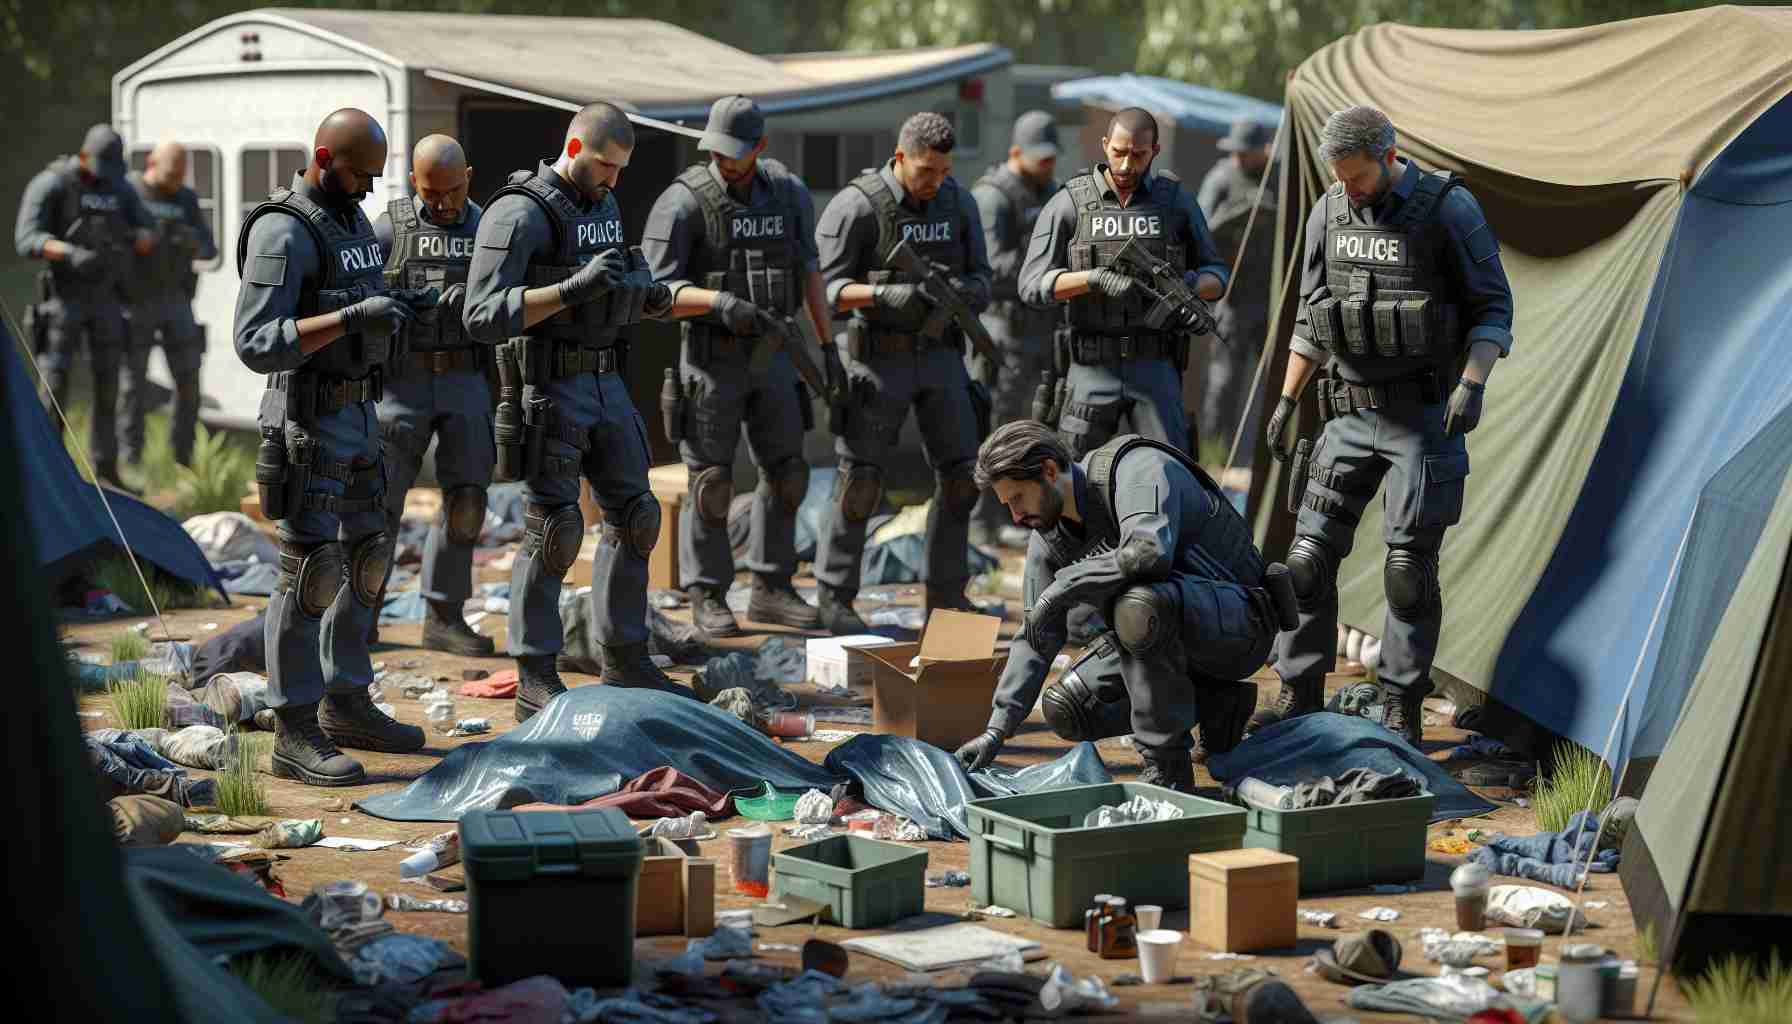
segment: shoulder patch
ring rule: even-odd
[[[477,235],[477,245],[481,248],[487,248],[497,250],[508,250],[511,246],[516,226],[514,221],[500,221],[482,222]]]
[[[1159,511],[1158,498],[1158,486],[1154,483],[1135,483],[1118,488],[1117,493],[1115,514],[1122,521],[1135,515],[1155,513]]]
[[[1485,262],[1499,254],[1498,242],[1489,226],[1483,220],[1464,237],[1464,244],[1471,259],[1477,264]]]
[[[279,287],[284,284],[287,265],[287,256],[279,254],[261,253],[253,256],[249,262],[244,278],[245,283],[269,287]]]

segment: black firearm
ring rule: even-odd
[[[750,365],[755,372],[762,371],[777,352],[782,351],[788,354],[802,381],[814,395],[824,396],[830,403],[839,400],[805,347],[800,329],[791,317],[777,314],[761,308],[760,317],[763,328],[763,340],[755,349]]]
[[[1155,331],[1173,320],[1195,334],[1214,334],[1229,344],[1228,340],[1218,333],[1209,305],[1197,295],[1180,273],[1163,260],[1153,257],[1135,237],[1128,240],[1114,257],[1114,267],[1149,286],[1146,291],[1155,295],[1157,301],[1146,315],[1146,325]]]
[[[971,340],[986,370],[984,375],[992,377],[1001,359],[995,342],[979,319],[937,266],[920,256],[905,239],[892,250],[886,262],[888,267],[904,272],[921,285],[926,294],[936,303],[936,308],[921,332],[933,338],[943,332],[946,320],[954,320]],[[986,387],[992,384],[992,380],[978,381]]]

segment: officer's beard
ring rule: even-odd
[[[1039,513],[1022,516],[1021,525],[1036,532],[1043,532],[1055,528],[1062,517],[1065,502],[1063,496],[1054,485],[1047,484],[1042,488],[1041,505]]]
[[[1351,201],[1352,209],[1358,211],[1375,207],[1385,198],[1392,186],[1392,173],[1386,164],[1378,164],[1378,180],[1375,189],[1360,202]]]
[[[331,173],[320,176],[320,190],[326,198],[328,204],[338,211],[346,212],[359,204],[368,194],[364,191],[353,191],[343,188],[335,174]]]

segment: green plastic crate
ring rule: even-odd
[[[854,835],[838,835],[773,854],[774,895],[805,897],[828,905],[834,921],[847,929],[875,928],[923,912],[925,900],[925,873],[928,851]]]
[[[1104,893],[1127,898],[1133,904],[1159,905],[1167,909],[1187,907],[1189,889],[1187,859],[1189,854],[1239,848],[1244,834],[1245,812],[1238,807],[1147,784],[1128,782],[1058,789],[973,801],[966,808],[972,834],[970,863],[973,897],[980,905],[997,904],[1057,928],[1082,927],[1084,913],[1095,895]],[[1086,814],[1103,806],[1118,805],[1140,794],[1182,806],[1185,818],[1102,828],[1081,827]]]
[[[1422,794],[1414,797],[1293,810],[1284,810],[1248,805],[1243,846],[1271,849],[1297,857],[1300,862],[1300,892],[1305,894],[1405,882],[1423,877],[1426,870],[1427,829],[1435,806],[1436,795]]]

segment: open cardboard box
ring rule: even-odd
[[[939,609],[930,615],[920,642],[848,649],[849,662],[865,659],[873,689],[874,732],[915,738],[949,751],[980,734],[988,725],[995,690],[1008,657],[994,652],[1002,620],[998,617]]]

